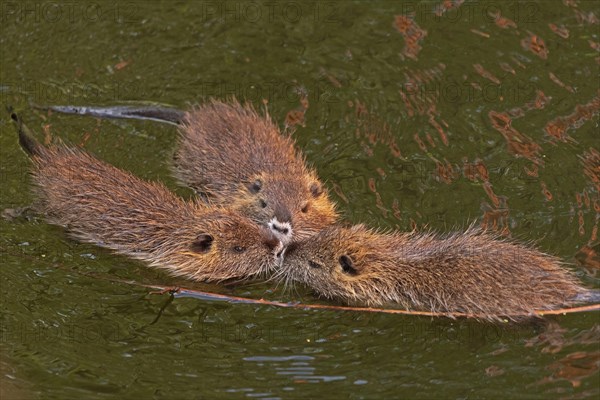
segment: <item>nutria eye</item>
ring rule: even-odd
[[[310,191],[313,197],[315,197],[315,198],[321,195],[323,192],[322,186],[317,182],[313,182],[310,187]]]
[[[262,187],[262,182],[259,180],[257,180],[250,184],[248,188],[250,192],[255,194],[259,192],[260,191]]]
[[[266,200],[265,202],[263,199],[260,199],[259,202],[261,208],[266,208],[267,206]]]
[[[309,203],[307,202],[306,204],[305,202],[301,208],[301,212],[303,213],[307,213],[309,209]]]
[[[233,248],[234,252],[238,253],[242,253],[246,251],[246,248],[241,246],[234,246]]]
[[[311,268],[315,268],[317,269],[322,267],[321,265],[313,261],[310,261],[309,259],[308,263]]]
[[[196,237],[196,239],[191,243],[190,248],[193,252],[201,254],[206,253],[211,249],[213,240],[214,240],[212,236],[208,234],[201,234]]]
[[[351,275],[357,275],[357,271],[354,267],[353,261],[350,257],[346,255],[342,255],[339,259],[339,262],[341,266],[344,273]]]

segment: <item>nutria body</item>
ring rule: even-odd
[[[145,181],[95,158],[81,150],[60,145],[47,148],[40,145],[22,128],[19,135],[21,145],[31,156],[34,166],[32,173],[40,209],[51,223],[66,227],[73,236],[80,241],[95,244],[166,270],[172,274],[200,281],[221,281],[234,278],[243,279],[267,273],[280,264],[281,244],[269,229],[257,225],[235,210],[183,200],[173,195],[163,184]]]
[[[269,227],[285,243],[306,238],[334,223],[338,218],[334,204],[329,198],[326,189],[314,170],[308,167],[300,151],[296,149],[294,139],[282,134],[277,126],[268,115],[262,116],[249,104],[243,105],[236,101],[224,102],[214,100],[186,112],[166,108],[134,107],[93,108],[87,107],[51,107],[54,111],[117,118],[130,118],[149,119],[171,123],[180,123],[180,137],[174,160],[174,173],[180,182],[194,189],[197,193],[209,198],[211,203],[231,206],[258,223]]]
[[[380,234],[359,225],[350,228],[332,227],[305,241],[292,244],[286,251],[284,264],[280,275],[286,279],[303,283],[311,287],[321,296],[350,303],[370,306],[396,303],[405,308],[445,313],[466,313],[476,315],[483,319],[498,320],[502,315],[516,320],[537,310],[551,309],[569,305],[585,299],[590,291],[581,287],[570,273],[561,267],[558,259],[517,243],[501,240],[485,232],[472,228],[463,233],[455,233],[444,237],[432,234],[402,233]]]

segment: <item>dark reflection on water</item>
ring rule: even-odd
[[[0,90],[2,108],[11,103],[43,137],[57,136],[87,149],[97,156],[148,179],[159,179],[184,197],[192,195],[172,180],[168,170],[176,129],[147,122],[98,120],[51,115],[32,110],[27,104],[139,104],[144,100],[182,107],[208,97],[249,99],[262,108],[263,99],[280,126],[291,132],[327,184],[347,220],[388,228],[452,230],[476,222],[503,234],[538,243],[542,249],[562,257],[588,286],[598,286],[598,216],[600,212],[597,131],[599,123],[600,7],[593,1],[468,2],[443,0],[431,2],[196,2],[2,3]],[[282,300],[318,301],[304,288],[286,291],[268,284],[228,287],[186,283],[99,249],[69,240],[61,229],[47,225],[31,211],[19,209],[30,204],[27,158],[19,149],[6,114],[0,114],[0,261],[0,397],[14,398],[322,398],[597,398],[600,393],[598,313],[552,317],[541,323],[497,326],[471,321],[325,311],[307,311],[205,301],[148,294],[149,289],[108,281],[105,276],[151,284],[193,287],[231,295]]]

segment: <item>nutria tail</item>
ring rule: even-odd
[[[44,153],[43,147],[34,137],[29,129],[23,122],[21,118],[15,113],[11,107],[8,107],[8,111],[10,112],[11,118],[16,124],[17,126],[19,138],[19,142],[21,146],[29,155],[33,156],[35,155],[40,156]]]
[[[120,106],[100,107],[78,106],[42,106],[34,105],[35,108],[54,111],[59,113],[68,114],[87,115],[102,118],[126,119],[149,120],[176,125],[181,125],[184,120],[186,112],[172,108],[155,106]]]
[[[583,293],[577,295],[573,300],[577,303],[600,303],[600,290],[588,290]]]

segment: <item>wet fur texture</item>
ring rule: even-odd
[[[180,142],[174,159],[176,177],[184,184],[209,197],[212,203],[232,206],[256,222],[265,225],[275,217],[280,221],[291,223],[293,231],[293,240],[305,238],[334,223],[338,218],[333,201],[329,200],[326,189],[312,169],[308,168],[302,154],[296,149],[293,139],[282,134],[268,115],[262,117],[249,104],[241,105],[236,100],[226,103],[215,100],[202,105],[187,113],[181,128]]]
[[[430,233],[397,233],[381,234],[359,225],[350,228],[332,227],[307,240],[288,247],[280,277],[288,281],[300,282],[309,286],[322,296],[356,305],[378,306],[395,302],[403,308],[446,313],[458,312],[479,315],[481,319],[498,320],[503,316],[517,320],[537,310],[553,309],[574,304],[577,296],[584,296],[591,291],[580,286],[573,275],[561,267],[558,259],[521,244],[501,239],[472,227],[466,231],[443,236]]]
[[[185,201],[175,196],[162,184],[143,180],[103,162],[80,150],[61,145],[45,148],[21,132],[21,142],[29,145],[26,149],[32,156],[34,167],[32,173],[39,210],[45,214],[49,222],[66,227],[73,237],[81,241],[95,244],[166,270],[172,274],[199,281],[221,281],[234,278],[243,279],[266,274],[278,265],[281,245],[269,230],[258,226],[234,210]]]

